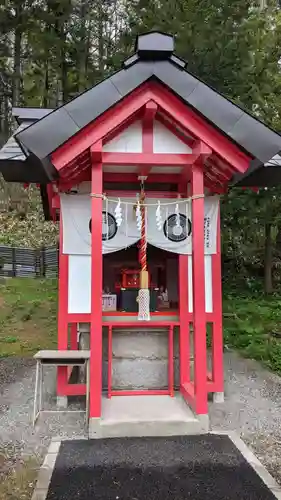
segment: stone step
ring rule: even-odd
[[[195,416],[180,395],[176,394],[174,398],[165,395],[155,396],[117,396],[110,399],[103,398],[102,411],[102,419],[90,419],[89,428],[89,438],[121,437],[128,436],[128,437],[185,435],[200,434],[208,432],[209,424],[207,415],[199,416]]]

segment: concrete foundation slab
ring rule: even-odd
[[[183,399],[180,394],[176,394],[173,398],[165,395],[161,396],[122,396],[112,397],[111,399],[103,398],[102,407],[102,419],[90,419],[89,426],[89,438],[148,436],[163,436],[199,434],[208,432],[209,424],[207,415],[199,416],[195,416]]]

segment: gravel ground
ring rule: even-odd
[[[39,461],[44,455],[52,438],[69,439],[79,436],[86,436],[85,413],[59,413],[42,415],[33,429],[32,419],[35,377],[35,365],[33,360],[9,358],[0,360],[0,382],[1,386],[0,407],[0,451],[9,450],[8,456],[35,456]],[[44,390],[43,401],[45,409],[56,409],[56,376],[55,369],[49,367],[44,369]],[[82,407],[76,403],[70,405],[69,409],[81,409]]]
[[[212,429],[236,430],[253,450],[264,464],[281,484],[281,378],[265,370],[256,362],[240,358],[235,352],[225,352],[225,403],[219,404],[210,403],[210,415]],[[85,418],[83,414],[46,414],[41,417],[34,429],[31,425],[35,369],[33,360],[10,359],[0,360],[0,450],[8,449],[11,462],[15,457],[32,455],[41,460],[52,438],[57,436],[61,439],[86,436]],[[48,407],[55,408],[55,371],[50,368],[45,370],[44,383],[45,390],[44,399]],[[71,409],[78,408],[73,404]]]
[[[224,357],[225,377],[225,402],[221,404],[211,403],[209,407],[211,426],[213,430],[234,430],[240,434],[242,438],[262,462],[281,484],[281,378],[264,369],[260,364],[253,360],[247,360],[240,357],[234,352],[227,352]]]

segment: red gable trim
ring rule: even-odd
[[[215,152],[238,172],[244,172],[248,169],[251,156],[246,154],[237,146],[200,116],[195,113],[192,109],[180,101],[174,94],[155,82],[147,82],[97,119],[70,139],[56,151],[52,155],[51,159],[57,170],[61,170],[65,166],[94,143],[101,140],[105,142],[108,135],[129,119],[148,103],[152,101],[175,121],[190,134],[204,142],[204,144]]]

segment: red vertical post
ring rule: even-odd
[[[174,326],[170,325],[169,329],[168,352],[169,350],[168,359],[168,376],[169,394],[172,398],[174,395],[174,359],[173,338],[173,327]]]
[[[110,325],[108,329],[108,398],[110,399],[112,395],[112,326]]]
[[[178,281],[179,291],[179,313],[180,325],[179,348],[180,372],[180,386],[190,381],[190,332],[188,316],[189,311],[188,308],[188,255],[179,255]],[[178,186],[178,191],[179,195],[189,196],[187,182],[183,181]]]
[[[220,210],[218,211],[217,234],[217,252],[212,257],[212,270],[213,316],[214,316],[213,323],[212,353],[212,379],[214,383],[216,392],[223,392],[224,379],[223,372],[223,338],[222,315],[222,294],[221,271],[221,245],[220,222]]]
[[[70,346],[71,350],[77,350],[78,345],[77,338],[77,323],[72,323],[70,327]]]
[[[205,292],[204,251],[204,188],[203,165],[198,163],[193,165],[192,170],[192,258],[193,284],[193,318],[194,340],[194,375],[195,397],[195,410],[197,414],[205,414],[208,412],[207,395],[207,361],[206,338]]]
[[[100,143],[91,147],[92,168],[91,177],[91,319],[90,342],[90,418],[100,418],[101,414],[102,382],[102,190],[103,186],[102,181],[102,170],[101,153],[102,147]]]
[[[185,383],[190,381],[190,348],[188,312],[188,255],[179,255],[179,305],[180,327],[179,349],[180,367],[180,387]]]
[[[68,350],[68,322],[67,318],[68,310],[68,266],[69,262],[68,255],[63,254],[63,227],[62,214],[60,210],[59,240],[59,261],[58,300],[58,350]],[[67,367],[58,367],[57,376],[57,395],[64,395],[64,388],[67,383]]]

